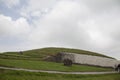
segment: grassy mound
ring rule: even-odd
[[[43,48],[41,49],[37,49],[33,50],[23,51],[23,54],[21,54],[18,52],[8,52],[1,54],[0,55],[0,66],[14,67],[21,68],[33,69],[48,70],[63,71],[81,71],[85,72],[90,71],[111,71],[112,69],[108,68],[94,67],[95,66],[76,65],[74,63],[72,67],[68,67],[64,66],[63,65],[62,63],[58,63],[52,62],[43,61],[46,57],[57,54],[57,53],[62,52],[76,53],[81,54],[89,55],[98,56],[110,58],[110,57],[97,53],[83,50],[76,49],[60,48]]]
[[[6,58],[11,59],[9,58],[14,59],[23,59],[38,60],[42,60],[47,57],[53,55],[54,55],[60,52],[64,52],[75,53],[89,55],[97,56],[110,58],[112,58],[105,55],[93,52],[82,50],[77,49],[63,48],[58,48],[50,47],[48,48],[35,49],[33,50],[23,51],[23,55],[20,55],[19,52],[7,52],[3,54],[0,54],[0,58]]]

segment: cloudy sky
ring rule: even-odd
[[[88,50],[101,53],[107,55],[120,59],[120,0],[0,0],[0,52],[9,51],[15,51],[32,49],[46,47],[61,47],[76,48],[81,49]]]

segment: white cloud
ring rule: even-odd
[[[86,5],[87,4],[82,2],[80,3],[76,2],[78,1],[70,1],[66,0],[68,1],[61,1],[57,4],[54,7],[52,11],[41,19],[37,21],[34,22],[37,27],[30,36],[30,40],[32,40],[32,42],[38,46],[47,45],[47,46],[49,45],[56,46],[54,45],[61,46],[67,46],[77,48],[75,47],[84,49],[91,50],[104,53],[104,52],[109,53],[107,50],[111,49],[115,44],[118,44],[118,42],[116,42],[117,38],[119,38],[119,27],[118,27],[120,24],[119,19],[120,19],[118,7],[117,9],[115,5],[115,7],[111,9],[104,9],[102,12],[102,8],[99,14],[98,12],[92,10],[93,8]],[[116,39],[115,37],[116,35]]]
[[[47,41],[47,43],[54,44],[55,46],[54,42],[58,44],[70,44],[72,41],[68,39],[70,39],[74,37],[83,37],[79,35],[78,36],[79,30],[78,31],[76,29],[80,28],[81,29],[77,24],[79,20],[80,17],[82,17],[77,15],[80,14],[84,14],[82,15],[86,14],[86,11],[88,10],[84,10],[82,9],[85,8],[84,9],[87,7],[85,7],[82,8],[80,5],[75,2],[63,1],[59,3],[58,3],[52,11],[48,14],[41,20],[41,19],[35,22],[36,25],[38,26],[35,31],[34,30],[31,36],[31,38],[32,38],[34,42],[41,42],[42,44],[42,41]],[[82,31],[83,33],[81,35],[85,33],[82,30],[79,31]],[[81,11],[78,11],[78,9],[81,9]],[[40,36],[39,38],[37,37]],[[67,42],[69,41],[70,41],[71,42]],[[74,43],[71,43],[71,45],[72,44]],[[67,37],[68,36],[70,37]]]
[[[0,36],[16,36],[28,34],[28,33],[30,30],[30,26],[24,17],[23,19],[22,17],[14,21],[13,19],[12,21],[12,18],[8,16],[3,16],[5,15],[0,14]]]
[[[89,0],[58,0],[60,1],[54,0],[29,0],[27,5],[22,7],[23,8],[19,11],[22,17],[14,21],[12,18],[2,15],[0,15],[0,19],[1,21],[0,25],[1,27],[0,31],[0,35],[12,35],[16,36],[20,35],[25,36],[26,33],[27,38],[24,39],[25,43],[29,44],[29,46],[23,45],[20,46],[27,49],[30,48],[36,48],[50,46],[57,46],[70,47],[84,49],[90,50],[98,52],[105,53],[109,54],[110,56],[114,55],[114,57],[118,58],[119,51],[120,41],[120,14],[119,16],[120,12],[119,0],[107,0],[103,1]],[[29,24],[26,20],[29,20],[33,23]],[[33,19],[34,17],[38,19]],[[12,28],[10,27],[8,26],[12,26]]]
[[[21,17],[19,19],[15,20],[14,20],[9,16],[7,16],[0,14],[0,45],[1,43],[0,47],[0,51],[13,51],[24,50],[29,48],[30,50],[29,44],[28,37],[32,29],[32,27],[30,26],[25,18]]]
[[[20,0],[1,0],[0,2],[3,2],[8,8],[12,8],[14,6],[18,5],[20,2]]]

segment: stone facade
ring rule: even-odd
[[[62,53],[58,53],[56,56],[56,62],[62,62],[66,59],[68,59],[72,61],[73,63],[75,58],[73,53],[65,53],[61,52]]]
[[[116,64],[117,66],[120,62],[118,60],[109,58],[96,56],[87,55],[72,53],[59,53],[59,58],[60,56],[59,61],[63,61],[64,59],[68,59],[72,60],[73,63],[80,64],[92,65],[96,66],[107,67],[113,67],[114,68]]]

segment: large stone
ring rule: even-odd
[[[64,59],[63,64],[64,62],[64,66],[72,66],[72,60],[68,59]]]
[[[75,57],[74,59],[74,54],[62,52],[61,52],[57,54],[56,57],[56,62],[62,62],[66,59],[68,59],[72,61],[73,63],[74,61]]]

